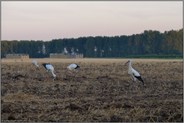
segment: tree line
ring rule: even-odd
[[[18,40],[10,41],[1,41],[1,58],[4,58],[6,54],[19,53],[28,54],[32,58],[38,58],[49,57],[49,53],[65,53],[63,52],[71,53],[82,54],[86,57],[97,58],[115,58],[143,56],[165,56],[169,55],[174,56],[182,56],[183,50],[183,29],[178,30],[174,30],[166,31],[162,33],[158,31],[147,30],[142,33],[138,34],[134,34],[129,36],[124,35],[120,36],[106,37],[108,36],[84,37],[75,38],[61,39],[55,39],[46,42],[42,41],[37,41],[32,40],[30,41],[26,40],[16,41]]]

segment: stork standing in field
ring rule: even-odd
[[[56,77],[56,75],[54,73],[54,67],[49,63],[44,63],[42,64],[47,71],[47,72],[51,72],[51,73],[53,77],[53,81]]]
[[[142,79],[140,74],[133,68],[132,69],[131,60],[127,60],[129,61],[124,64],[128,64],[128,74],[131,75],[131,76],[133,80],[134,81],[138,80],[137,79],[143,83],[144,86],[144,82],[143,79]]]

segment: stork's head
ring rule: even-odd
[[[126,65],[132,62],[133,61],[129,59],[125,64]]]
[[[57,75],[53,74],[53,81],[56,80],[56,76]]]

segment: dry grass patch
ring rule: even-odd
[[[39,59],[38,62],[40,64],[46,61],[52,63],[55,68],[57,77],[55,81],[51,80],[51,75],[46,72],[42,66],[40,70],[36,70],[30,61],[24,62],[2,62],[2,78],[1,89],[2,97],[1,104],[2,108],[1,115],[2,121],[8,120],[9,121],[16,121],[14,120],[23,121],[42,122],[82,121],[108,122],[112,121],[127,122],[172,122],[183,121],[183,106],[182,108],[183,100],[183,62],[179,60],[134,60],[132,64],[134,68],[140,72],[145,82],[145,87],[139,82],[133,82],[127,72],[127,66],[123,66],[127,59],[73,59]],[[66,69],[67,65],[74,62],[81,66],[81,71],[69,74]]]

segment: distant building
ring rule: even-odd
[[[50,53],[50,58],[68,58],[68,56],[62,53]]]
[[[59,53],[50,53],[50,58],[83,58],[83,54],[73,54]]]
[[[9,59],[19,59],[24,60],[25,59],[29,59],[29,55],[27,54],[6,54],[6,58]]]

